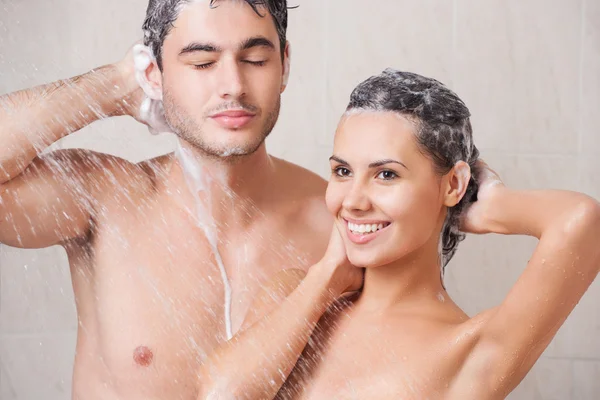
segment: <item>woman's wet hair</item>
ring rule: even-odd
[[[465,234],[459,231],[459,217],[468,205],[476,200],[478,185],[474,178],[479,152],[473,142],[470,112],[465,104],[458,96],[439,81],[412,73],[387,69],[379,75],[371,77],[357,86],[352,93],[346,112],[367,111],[390,112],[398,113],[413,122],[416,127],[416,140],[421,151],[432,160],[437,172],[442,175],[448,173],[459,160],[470,164],[471,176],[465,195],[457,205],[449,209],[441,236],[441,253],[442,271],[456,252],[458,244],[465,238]]]
[[[194,2],[194,0],[149,0],[145,20],[142,27],[144,34],[144,44],[151,48],[156,58],[159,69],[162,71],[162,48],[165,39],[173,27],[183,8],[188,4]],[[288,11],[287,0],[235,0],[245,2],[261,17],[265,17],[264,11],[268,12],[273,18],[279,38],[282,60],[283,59],[286,43],[286,37],[288,21]],[[209,0],[209,5],[211,8],[218,7],[219,3],[223,1],[235,1],[233,0]]]

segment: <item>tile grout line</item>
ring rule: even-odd
[[[578,189],[583,190],[583,167],[584,163],[583,158],[583,91],[585,52],[585,27],[586,29],[585,18],[587,0],[582,0],[581,3],[580,19],[579,58],[578,101],[578,147],[577,170],[577,179]]]
[[[571,399],[575,399],[575,379],[574,366],[574,362],[571,358],[570,364],[569,362],[570,370],[570,377],[571,381],[570,390],[570,397]]]
[[[600,358],[590,357],[567,356],[543,356],[539,359],[558,360],[568,361],[575,362],[573,361],[583,362],[587,362],[600,363]]]
[[[325,9],[323,13],[322,21],[323,37],[324,35],[323,46],[323,72],[324,84],[322,90],[322,97],[321,97],[323,113],[322,129],[317,138],[317,144],[323,144],[324,135],[327,134],[328,119],[327,95],[329,87],[328,71],[329,65],[328,61],[329,53],[329,36],[327,26],[330,14],[329,3],[324,5]]]
[[[578,118],[578,153],[581,155],[583,151],[583,80],[585,56],[585,33],[586,23],[585,25],[586,0],[582,0],[581,4],[580,21],[580,32],[579,55],[579,70],[578,93],[578,101],[579,105]]]
[[[19,338],[32,338],[46,336],[63,336],[68,335],[77,334],[77,329],[71,330],[44,331],[36,332],[4,332],[0,333],[0,338],[12,338],[10,339]]]
[[[456,91],[457,82],[456,84],[457,78],[457,49],[458,45],[457,40],[458,42],[457,32],[458,4],[458,0],[453,0],[453,13],[452,36],[452,49],[453,53],[452,58],[452,70],[451,74],[452,78],[452,85]]]

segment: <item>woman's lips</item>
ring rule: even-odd
[[[375,239],[383,233],[392,223],[379,221],[354,221],[344,220],[346,225],[346,229],[347,235],[351,242],[358,244],[365,244],[370,242]],[[373,232],[367,232],[359,233],[351,230],[350,225],[378,225],[377,230]],[[384,225],[380,228],[378,227]]]

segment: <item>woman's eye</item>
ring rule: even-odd
[[[378,178],[385,180],[391,180],[397,178],[398,176],[395,172],[387,170],[386,170],[379,173]]]
[[[342,177],[346,177],[350,175],[350,170],[346,168],[342,167],[339,167],[334,169],[334,173],[338,176]]]

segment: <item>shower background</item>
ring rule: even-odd
[[[291,5],[299,4],[301,8],[290,11],[289,39],[293,46],[292,74],[278,125],[268,140],[270,153],[300,164],[326,177],[334,130],[353,86],[389,66],[437,78],[456,91],[472,110],[475,139],[484,157],[513,188],[549,187],[582,191],[600,199],[600,0],[290,0]],[[0,400],[69,399],[77,322],[66,257],[61,248],[27,251],[0,246]],[[0,94],[83,73],[94,67],[119,60],[138,38],[148,0],[0,0]],[[595,282],[529,375],[510,399],[600,399],[600,281]],[[468,237],[447,269],[446,281],[450,294],[471,315],[500,302],[523,269],[537,241],[528,237]],[[58,143],[57,147],[84,147],[137,161],[173,150],[174,142],[170,137],[153,137],[131,118],[122,117],[96,123]]]

